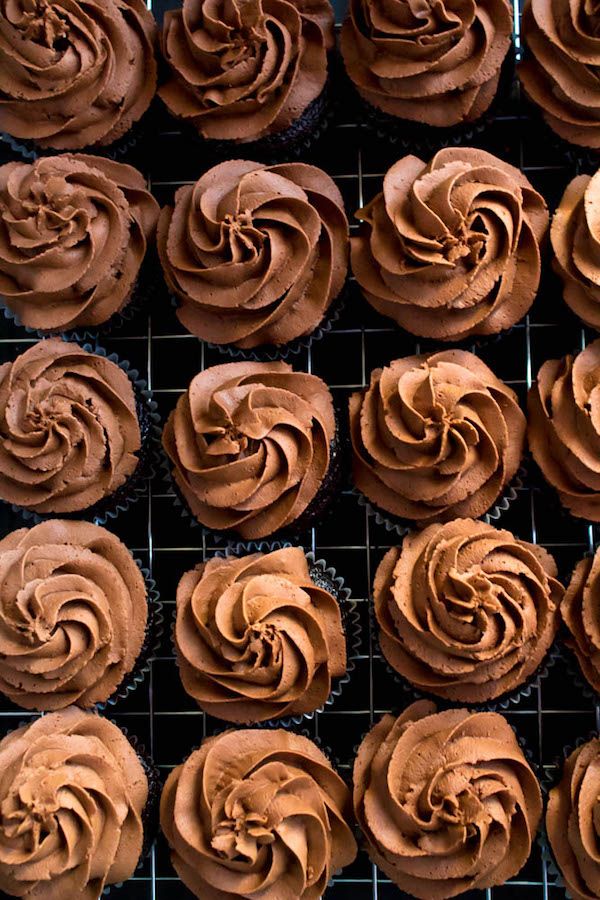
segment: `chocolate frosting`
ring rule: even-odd
[[[538,668],[555,637],[558,625],[558,609],[563,593],[553,558],[541,547],[516,539],[511,533],[471,519],[457,519],[442,526],[434,525],[405,537],[401,548],[389,549],[379,566],[374,581],[374,607],[380,631],[380,647],[391,666],[416,687],[455,702],[482,703],[519,686]]]
[[[318,492],[328,469],[336,427],[332,399],[326,384],[319,377],[295,371],[286,363],[237,362],[212,367],[196,375],[170,415],[163,432],[163,446],[172,463],[175,482],[200,523],[215,530],[236,530],[246,541],[266,536],[293,523],[307,508]]]
[[[454,709],[438,712],[433,702],[421,701],[411,705],[396,719],[388,714],[364,737],[354,764],[354,807],[371,858],[398,887],[421,900],[444,900],[470,890],[498,886],[517,874],[528,858],[542,812],[540,788],[508,722],[498,713]]]
[[[586,557],[577,564],[573,572],[561,606],[562,618],[569,632],[566,643],[576,655],[580,666],[586,678],[595,690],[600,693],[600,550],[592,558]]]
[[[347,72],[363,98],[387,114],[437,127],[446,127],[478,119],[489,107],[497,91],[501,66],[511,44],[512,16],[510,5],[506,0],[441,0],[436,3],[408,0],[390,3],[385,0],[351,0],[341,36],[341,48]]]
[[[299,162],[266,167],[250,161],[227,161],[211,169],[194,184],[181,187],[175,196],[175,206],[162,209],[158,234],[159,253],[168,286],[181,302],[176,315],[186,328],[201,339],[248,349],[263,344],[282,345],[315,329],[342,288],[346,276],[348,249],[348,225],[340,192],[325,171]]]
[[[352,818],[350,792],[324,755],[308,738],[281,730],[232,730],[206,740],[188,759],[169,774],[161,800],[161,825],[171,849],[171,860],[181,880],[200,900],[221,900],[241,898],[252,900],[320,900],[333,873],[355,860],[356,846],[350,825]]]
[[[50,520],[29,529],[25,528],[12,532],[0,541],[0,691],[21,707],[46,711],[63,708],[71,704],[88,707],[108,699],[134,666],[143,644],[147,617],[146,591],[143,577],[130,553],[118,538],[103,528],[86,522]]]
[[[548,214],[545,202],[520,171],[483,150],[459,147],[440,150],[428,164],[409,154],[391,167],[384,178],[383,191],[355,215],[364,223],[352,242],[352,269],[368,301],[377,311],[393,319],[398,325],[416,335],[443,340],[459,340],[472,335],[494,334],[515,324],[527,313],[535,297],[541,276],[540,244],[548,225]]]
[[[141,439],[132,384],[126,374],[116,363],[71,343],[52,337],[33,345],[13,361],[0,365],[0,499],[39,513],[63,513],[84,510],[119,488],[134,471],[138,462],[136,454],[141,449]]]
[[[184,687],[206,713],[232,722],[249,723],[312,712],[323,705],[330,693],[332,678],[339,678],[346,673],[346,650],[340,610],[337,600],[327,591],[313,583],[303,549],[290,547],[266,553],[257,553],[242,557],[213,558],[183,576],[178,586],[175,637],[178,662]]]
[[[562,359],[546,361],[541,367],[528,395],[528,439],[531,452],[546,479],[558,492],[562,504],[575,516],[600,522],[600,339],[595,341],[574,357],[569,354]]]
[[[351,395],[349,404],[354,480],[359,490],[378,507],[402,519],[412,519],[423,525],[460,516],[478,518],[490,508],[517,472],[522,454],[525,434],[525,419],[514,393],[474,354],[456,349],[434,354],[406,357],[372,372],[369,388]]]
[[[157,91],[171,113],[189,122],[204,138],[249,141],[288,129],[323,91],[327,77],[327,51],[333,48],[333,10],[327,0],[184,0],[182,9],[166,11],[161,38],[162,51],[170,70],[170,78]]]
[[[8,734],[0,743],[0,889],[10,895],[38,900],[97,900],[106,885],[117,884],[132,876],[140,857],[143,840],[142,813],[148,797],[148,782],[143,768],[132,746],[118,726],[94,714],[70,707],[63,711],[48,714]]]
[[[129,299],[158,218],[159,206],[146,188],[143,176],[132,167],[99,157],[66,154],[62,156],[41,158],[32,163],[12,162],[0,167],[0,295],[25,326],[45,331],[101,324],[123,308]]]
[[[525,5],[522,16],[521,33],[528,51],[518,70],[522,85],[530,99],[539,106],[548,125],[562,138],[572,143],[591,148],[600,149],[600,14],[596,3],[591,0],[530,0]]]
[[[157,34],[155,21],[142,0],[3,0],[0,4],[0,128],[19,139],[32,139],[41,147],[65,150],[110,144],[125,134],[148,108],[156,90],[157,68],[154,49]]]

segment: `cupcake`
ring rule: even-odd
[[[600,693],[600,549],[597,549],[593,557],[586,557],[577,564],[572,574],[560,608],[562,619],[568,631],[567,644],[575,654],[585,678],[595,691]]]
[[[557,492],[561,502],[573,516],[600,523],[600,421],[596,412],[600,393],[600,338],[574,356],[568,355],[562,359],[548,360],[542,365],[528,395],[528,440],[530,450],[544,477]]]
[[[156,25],[143,0],[17,0],[2,4],[0,12],[0,129],[17,139],[31,141],[39,148],[55,150],[75,150],[87,147],[105,147],[127,134],[147,110],[156,91],[157,67],[155,57]]]
[[[409,706],[397,719],[386,714],[362,741],[354,765],[354,809],[372,861],[402,890],[421,900],[445,900],[468,891],[502,885],[519,872],[529,857],[542,812],[540,787],[507,720],[497,713],[455,709],[438,712],[435,704],[422,700]]]
[[[95,156],[65,154],[61,156],[40,158],[33,163],[11,162],[0,168],[0,297],[20,324],[43,333],[103,324],[121,312],[131,299],[148,246],[153,237],[159,213],[158,205],[146,188],[143,176],[133,167]]]
[[[341,195],[331,178],[320,169],[298,162],[265,167],[253,162],[234,160],[215,166],[193,185],[182,186],[176,194],[174,206],[162,209],[158,233],[159,252],[167,285],[180,302],[177,314],[182,324],[200,339],[247,350],[266,344],[280,346],[315,331],[342,289],[346,277],[348,250],[348,226]]]
[[[295,371],[286,363],[237,362],[211,367],[195,377],[169,416],[163,432],[163,447],[172,464],[172,478],[196,519],[204,526],[217,531],[236,532],[245,540],[255,540],[291,526],[296,530],[306,527],[321,513],[331,498],[337,478],[337,448],[336,425],[332,397],[325,383],[317,376]]]
[[[563,588],[557,578],[557,567],[551,555],[541,547],[516,539],[511,533],[471,519],[457,519],[441,526],[435,525],[406,536],[401,547],[388,550],[375,575],[373,595],[383,654],[393,669],[418,689],[449,700],[468,703],[483,703],[521,686],[539,668],[556,635]]]
[[[462,147],[440,150],[427,165],[415,156],[406,156],[390,168],[384,178],[383,191],[355,215],[363,223],[357,236],[352,239],[352,270],[367,300],[378,312],[391,318],[401,327],[418,336],[445,341],[456,341],[479,335],[496,334],[514,325],[529,311],[537,293],[541,272],[540,245],[548,225],[548,214],[545,202],[520,171],[483,150]]]
[[[129,741],[117,726],[98,715],[71,707],[46,715],[8,734],[0,743],[0,889],[10,896],[50,900],[60,897],[70,900],[96,900],[107,886],[125,881],[133,875],[142,853],[144,833],[143,816],[149,794],[148,779],[143,765]]]
[[[312,134],[324,112],[328,64],[327,55],[334,45],[334,11],[327,0],[250,0],[242,5],[216,0],[183,0],[181,9],[166,11],[161,37],[162,53],[168,67],[168,78],[157,92],[171,114],[189,124],[202,138],[222,142],[228,147],[261,141],[264,149],[287,148]]]
[[[320,899],[334,873],[354,860],[357,849],[351,828],[352,818],[350,791],[315,744],[306,738],[283,730],[232,730],[208,739],[168,776],[161,800],[161,826],[170,847],[173,866],[186,887],[201,900],[256,897],[313,900]]]
[[[404,521],[411,520],[421,526],[462,517],[479,518],[491,509],[517,472],[523,452],[526,423],[515,394],[474,354],[457,349],[438,353],[407,357],[372,372],[368,388],[351,395],[349,405],[354,483],[376,508]]]

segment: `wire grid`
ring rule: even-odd
[[[107,713],[144,743],[164,775],[220,725],[197,709],[181,688],[170,643],[170,624],[176,585],[182,573],[220,547],[183,517],[158,477],[148,488],[146,496],[111,525],[155,577],[168,613],[163,645],[144,684]],[[369,625],[368,600],[375,568],[392,539],[357,503],[348,486],[340,495],[331,514],[302,538],[302,544],[333,565],[351,588],[361,614],[362,641],[352,680],[333,704],[300,727],[327,748],[345,776],[349,776],[356,744],[382,713],[404,706],[408,700],[383,663]],[[330,386],[340,406],[351,392],[367,384],[371,369],[422,349],[418,342],[369,309],[353,284],[349,303],[329,335],[292,359],[294,366],[321,376]],[[146,319],[139,317],[103,345],[140,369],[165,416],[197,370],[227,359],[183,331],[165,294]],[[530,316],[501,338],[472,349],[517,391],[522,402],[542,361],[582,348],[593,338],[561,303],[560,286],[546,265],[539,296]],[[600,725],[600,708],[570,682],[559,661],[546,680],[536,683],[530,694],[505,712],[539,765],[550,775],[561,749]],[[501,107],[492,126],[469,141],[522,168],[553,210],[576,169],[527,113],[515,83],[512,94]],[[404,151],[368,135],[352,121],[352,110],[347,110],[310,158],[333,176],[343,194],[349,216],[380,189],[383,173]],[[500,523],[522,538],[543,544],[556,558],[563,580],[568,577],[575,562],[595,545],[595,529],[562,514],[551,491],[528,486],[530,479]],[[187,142],[172,124],[160,131],[135,163],[148,173],[148,182],[161,204],[171,199],[177,186],[195,180],[207,166],[197,145]],[[192,896],[176,877],[161,837],[132,880],[112,894],[124,900],[181,900]],[[334,878],[326,894],[335,900],[375,900],[403,896],[361,853],[356,863]],[[537,843],[524,870],[506,886],[464,895],[471,898],[545,898],[564,897],[564,890],[553,884]],[[11,360],[33,341],[4,320],[0,325],[0,361]],[[3,701],[0,705],[0,733],[4,734],[32,716]],[[23,523],[5,508],[0,510],[2,534]],[[158,20],[178,0],[147,0]],[[515,8],[515,45],[520,50],[519,7]],[[341,0],[336,19],[341,22],[345,0]]]

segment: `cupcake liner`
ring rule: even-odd
[[[576,166],[579,170],[593,175],[600,165],[600,149],[590,148],[571,143],[553,130],[546,120],[540,108],[528,98],[523,88],[521,87],[522,104],[527,115],[535,124],[540,133],[540,144],[545,143],[561,154],[569,165]]]

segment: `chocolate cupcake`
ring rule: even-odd
[[[541,547],[516,539],[511,533],[471,519],[457,519],[442,526],[434,525],[406,536],[401,547],[388,550],[375,575],[373,595],[382,651],[389,664],[416,688],[454,702],[483,703],[521,686],[540,666],[556,635],[563,588],[557,578],[557,567],[551,555]]]
[[[317,900],[322,896],[333,873],[354,861],[357,849],[351,828],[352,816],[350,792],[322,752],[307,738],[280,729],[229,730],[206,741],[168,775],[161,801],[161,826],[171,849],[171,859],[176,872],[193,895],[204,900],[217,897],[242,898],[256,896]]]
[[[61,156],[41,158],[32,163],[10,162],[0,168],[0,297],[19,323],[42,334],[104,324],[121,312],[131,299],[149,243],[153,238],[159,211],[158,205],[147,189],[143,176],[133,167],[95,156],[65,154]]]
[[[497,713],[455,709],[438,712],[434,703],[422,701],[410,705],[397,719],[388,714],[363,738],[354,765],[354,809],[371,858],[400,889],[421,900],[445,900],[468,891],[501,885],[518,873],[529,857],[542,812],[540,787],[507,720]]]
[[[168,418],[163,433],[163,447],[173,466],[172,473],[175,483],[196,519],[204,526],[217,531],[236,532],[245,540],[255,540],[283,529],[307,527],[323,510],[331,497],[338,474],[336,425],[332,397],[325,383],[316,376],[295,371],[286,363],[239,362],[211,367],[195,377]]]
[[[587,556],[577,564],[572,574],[560,608],[562,619],[568,631],[566,643],[576,656],[580,667],[587,681],[596,692],[600,692],[600,550],[598,548],[593,557]]]
[[[526,423],[515,394],[474,354],[457,349],[438,353],[407,357],[373,371],[367,388],[351,395],[349,405],[354,483],[376,508],[406,522],[410,520],[421,526],[462,517],[478,518],[490,510],[516,474],[522,457]]]
[[[514,325],[529,311],[537,292],[541,273],[540,246],[548,225],[548,214],[545,202],[520,171],[483,150],[462,147],[440,150],[427,165],[415,156],[406,156],[390,168],[383,181],[383,191],[355,215],[363,224],[357,236],[352,238],[352,270],[366,298],[375,309],[415,335],[446,341],[457,341],[477,335],[496,334]]]

